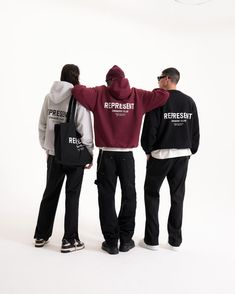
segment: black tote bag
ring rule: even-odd
[[[54,139],[55,156],[58,162],[66,166],[72,167],[83,166],[92,163],[92,157],[86,147],[81,141],[81,135],[77,131],[75,126],[74,119],[76,105],[76,101],[72,96],[70,100],[67,114],[67,118],[65,123],[56,124],[54,127],[55,141]]]

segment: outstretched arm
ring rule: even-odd
[[[96,104],[98,93],[96,88],[88,88],[84,86],[80,85],[75,85],[72,91],[72,94],[79,103],[89,110],[92,111],[94,110]]]
[[[169,92],[165,90],[158,88],[151,91],[146,91],[142,90],[143,92],[143,98],[142,100],[144,112],[148,112],[156,108],[163,106],[167,101],[169,97]]]

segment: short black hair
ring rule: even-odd
[[[74,85],[79,84],[79,78],[80,72],[79,67],[73,64],[67,64],[65,65],[64,65],[61,72],[61,76],[60,80],[63,81],[65,81],[73,84]]]
[[[162,71],[162,75],[165,75],[169,77],[173,83],[177,84],[180,78],[180,72],[175,68],[168,68]]]

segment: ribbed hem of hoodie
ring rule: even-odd
[[[133,151],[133,148],[121,148],[107,147],[100,147],[99,149],[104,151],[108,151],[121,152],[128,152]]]

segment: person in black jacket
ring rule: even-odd
[[[168,101],[165,105],[146,114],[144,122],[141,140],[142,147],[147,155],[147,162],[146,177],[144,186],[146,215],[145,236],[141,244],[145,248],[153,250],[157,250],[159,243],[159,223],[158,219],[159,199],[159,192],[164,179],[167,178],[170,189],[171,201],[171,205],[168,220],[168,235],[169,233],[168,243],[172,249],[179,247],[182,242],[182,234],[181,229],[182,225],[183,203],[185,192],[185,181],[187,173],[189,157],[197,152],[199,144],[199,123],[196,105],[192,98],[177,90],[176,86],[180,78],[180,74],[178,70],[174,68],[166,68],[158,78],[159,87],[169,91],[170,95]]]

